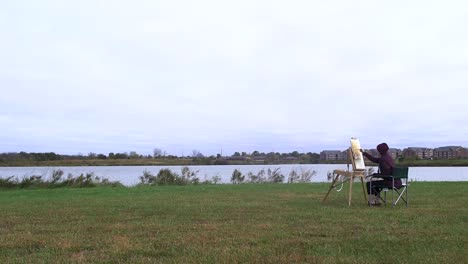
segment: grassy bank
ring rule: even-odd
[[[189,165],[194,165],[195,163],[190,159],[84,159],[82,160],[61,160],[39,161],[26,161],[22,160],[16,161],[8,161],[0,162],[0,167],[15,167],[38,166],[49,166],[53,167],[68,166],[152,166]]]
[[[61,160],[39,161],[27,161],[23,160],[13,161],[0,161],[0,167],[16,167],[39,166],[61,167],[64,166],[171,166],[206,165],[263,165],[264,163],[247,162],[239,161],[226,161],[222,164],[217,164],[215,160],[195,160],[187,158],[171,159],[164,159],[94,159],[72,160]],[[460,159],[458,160],[408,160],[397,162],[397,165],[406,166],[444,167],[445,166],[468,166],[468,159]],[[335,162],[324,162],[318,164],[346,164],[346,161],[337,161]],[[272,165],[285,164],[295,164],[298,162],[286,162],[271,163],[267,163]],[[369,161],[366,165],[371,166],[376,165]],[[300,163],[304,165],[308,163]]]
[[[349,208],[346,202],[346,188],[340,193],[333,192],[325,205],[321,201],[327,189],[328,184],[263,184],[213,185],[118,188],[102,187],[87,189],[72,189],[0,190],[0,263],[84,263],[88,262],[171,263],[237,263],[242,262],[265,263],[387,263],[467,263],[468,225],[468,183],[438,183],[416,182],[410,186],[410,206],[369,208],[362,203],[359,189],[355,188],[354,204]]]
[[[426,167],[437,167],[458,166],[468,166],[468,159],[450,159],[448,160],[407,160],[399,162],[398,163],[397,165],[406,166],[419,167],[417,166]]]

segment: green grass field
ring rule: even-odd
[[[348,208],[346,200],[346,188],[341,192],[333,192],[326,203],[321,202],[328,184],[265,184],[215,185],[115,188],[105,187],[81,189],[70,188],[22,190],[0,190],[0,263],[231,263],[468,263],[468,182],[438,183],[415,182],[410,185],[410,205],[407,209],[403,205],[369,208],[364,204],[360,189],[356,187],[352,206]]]

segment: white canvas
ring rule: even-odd
[[[355,138],[351,138],[351,150],[353,157],[354,164],[354,169],[357,170],[365,170],[365,165],[363,156],[360,150],[361,148],[359,140]]]

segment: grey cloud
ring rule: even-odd
[[[5,4],[0,13],[0,32],[7,41],[0,43],[0,84],[2,88],[0,126],[9,128],[0,132],[0,151],[59,150],[69,153],[92,151],[97,152],[133,150],[151,152],[152,148],[160,146],[178,154],[196,149],[215,154],[221,147],[227,151],[242,151],[239,147],[263,151],[304,149],[312,151],[346,147],[350,136],[360,137],[362,142],[371,146],[384,140],[395,146],[450,144],[466,144],[466,93],[468,61],[468,35],[462,33],[467,22],[466,5],[463,1],[429,2],[425,1],[380,3],[373,1],[293,1],[239,1],[227,3],[216,1],[140,1],[130,4],[126,1],[82,1],[78,2],[34,1],[16,1]]]

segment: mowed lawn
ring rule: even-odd
[[[407,209],[402,205],[370,208],[365,205],[358,184],[354,184],[354,197],[352,206],[348,208],[346,198],[346,187],[340,192],[333,191],[325,204],[321,202],[329,184],[266,184],[167,186],[120,188],[103,187],[83,189],[71,188],[23,190],[0,190],[0,263],[238,263],[468,263],[468,182],[435,183],[415,182],[410,185],[410,205]]]

